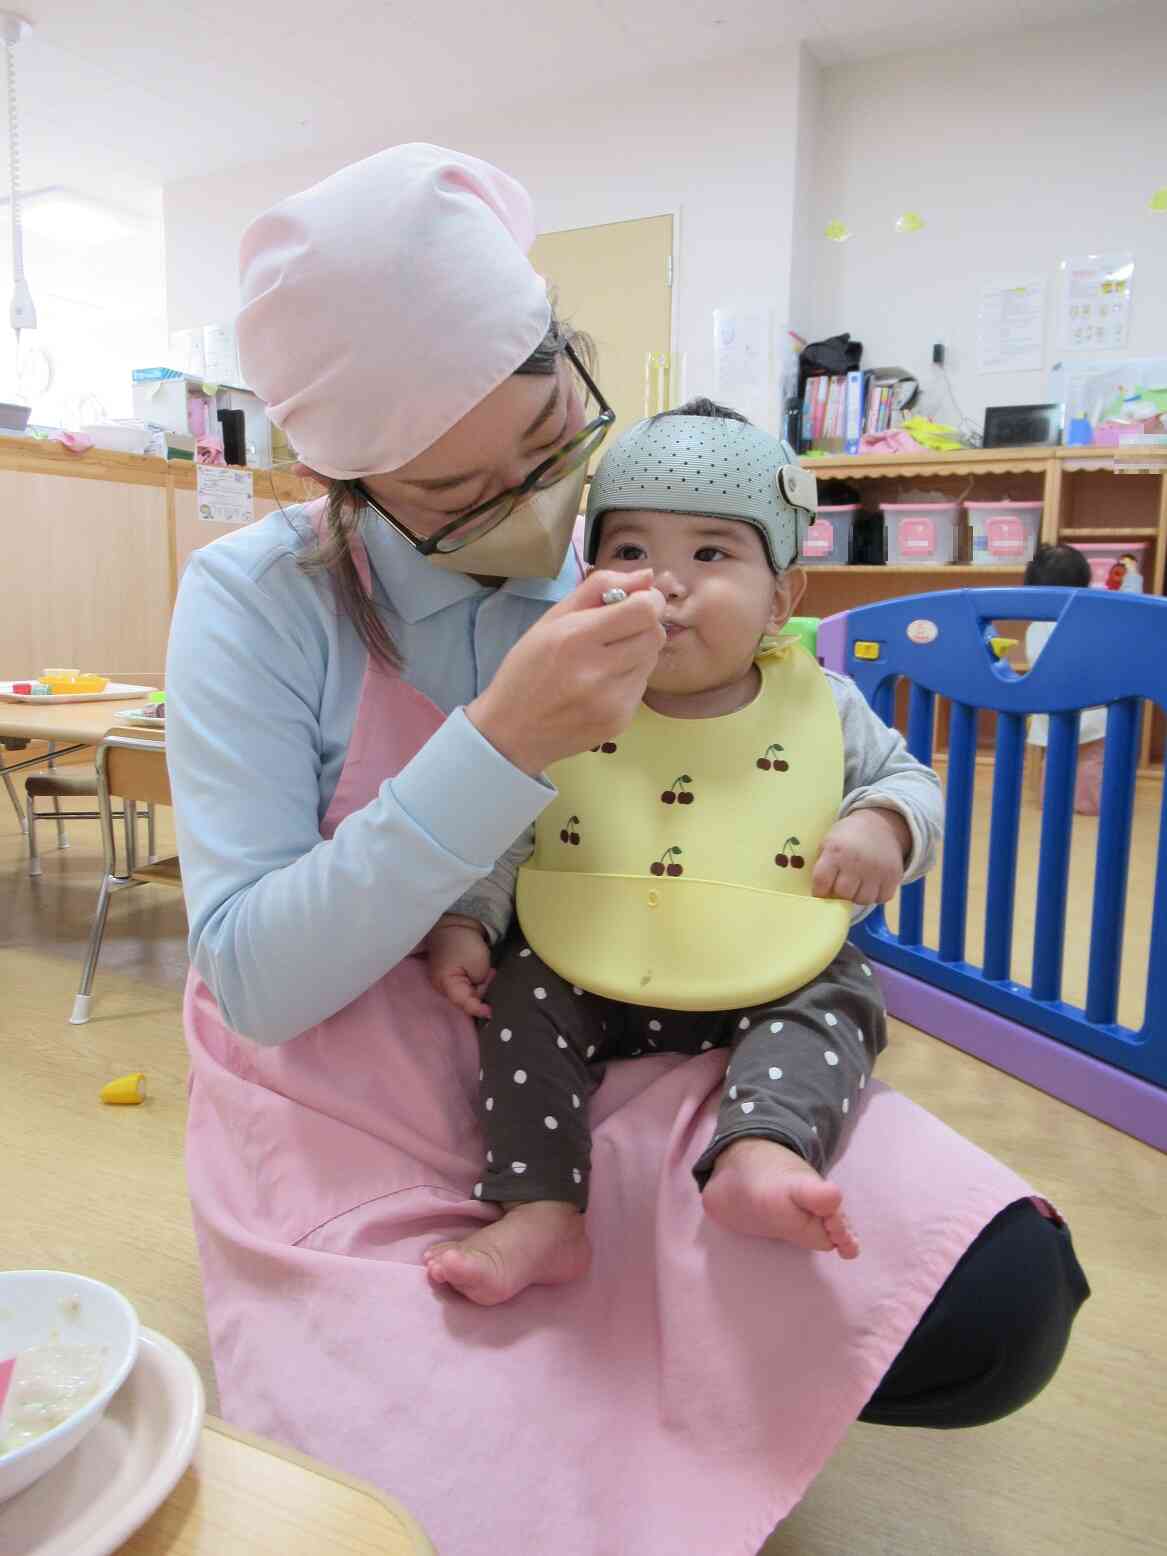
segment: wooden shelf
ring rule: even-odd
[[[47,474],[171,490],[194,490],[197,482],[197,467],[193,461],[173,460],[92,448],[80,454],[72,452],[54,438],[2,437],[0,441],[0,470],[39,475]],[[316,493],[308,484],[288,471],[263,467],[247,467],[252,470],[257,495],[288,502],[306,501]]]
[[[1062,528],[1059,532],[1059,538],[1066,540],[1118,540],[1157,539],[1158,530],[1152,527],[1134,528],[1117,525],[1108,527],[1100,526],[1081,528]]]
[[[804,462],[821,481],[841,480],[859,487],[861,506],[868,511],[888,500],[909,500],[909,492],[938,486],[954,501],[1042,500],[1041,541],[1148,542],[1148,558],[1144,571],[1147,593],[1161,598],[1167,590],[1167,447],[1117,447],[1042,447],[850,456],[834,453]],[[959,564],[807,566],[807,612],[824,617],[868,603],[953,588],[1012,586],[1023,582],[1024,566]],[[1161,715],[1144,720],[1139,769],[1162,773],[1162,749],[1167,740],[1167,721]]]
[[[937,574],[950,576],[967,575],[991,577],[1024,572],[1025,564],[1009,565],[983,565],[959,563],[955,564],[839,564],[813,565],[805,567],[808,577],[821,574],[837,576],[845,574],[866,575],[932,575]]]
[[[974,475],[1028,473],[1043,475],[1049,467],[1054,450],[1043,446],[1017,449],[967,449],[946,453],[927,452],[889,455],[829,455],[811,458],[803,457],[807,470],[837,478],[893,478],[905,476],[970,474]],[[1114,451],[1098,450],[1103,454]]]

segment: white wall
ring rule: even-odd
[[[786,52],[643,84],[631,98],[624,93],[609,101],[589,101],[545,124],[529,124],[499,134],[484,127],[475,134],[473,148],[518,175],[534,193],[541,229],[549,231],[679,211],[675,348],[686,355],[688,393],[713,391],[713,310],[743,300],[771,297],[781,313],[788,299],[792,261],[799,93],[799,56]]]
[[[1147,213],[1151,191],[1167,182],[1167,9],[1155,5],[1099,23],[1061,26],[960,48],[903,54],[820,71],[805,49],[756,54],[543,109],[458,118],[438,114],[407,133],[475,151],[517,174],[533,192],[542,231],[679,211],[675,349],[686,353],[689,392],[713,388],[711,310],[746,298],[772,298],[778,319],[813,339],[845,329],[865,342],[865,365],[902,364],[921,372],[927,411],[955,421],[956,413],[930,363],[932,341],[946,343],[950,378],[965,415],[979,427],[985,405],[1046,399],[1047,372],[981,375],[976,368],[976,311],[980,284],[1035,273],[1048,277],[1046,368],[1063,356],[1056,339],[1057,264],[1064,256],[1125,247],[1136,253],[1135,301],[1128,356],[1167,351],[1167,216]],[[241,230],[264,207],[378,147],[365,142],[174,184],[165,191],[169,320],[171,330],[230,317],[236,308],[236,256]],[[927,224],[918,235],[898,235],[893,224],[904,210],[918,210]],[[827,220],[842,219],[854,236],[843,245],[822,237]],[[387,119],[386,144],[402,137]]]
[[[823,97],[824,74],[804,44],[800,52],[796,134],[795,196],[792,217],[792,261],[788,314],[790,327],[807,339],[814,322],[815,273],[814,254],[815,181],[818,161]]]
[[[411,133],[466,149],[495,162],[524,181],[534,197],[542,232],[679,211],[677,347],[686,353],[690,390],[712,386],[712,309],[745,297],[769,296],[784,305],[790,287],[799,124],[799,57],[784,50],[639,83],[635,90],[556,105],[538,114],[518,112],[418,125]],[[376,147],[356,144],[315,160],[269,164],[170,185],[165,192],[170,329],[186,328],[230,316],[236,305],[236,257],[240,232],[266,206]]]
[[[1133,251],[1137,262],[1130,343],[1118,356],[1167,353],[1167,216],[1148,213],[1150,194],[1167,182],[1167,10],[1160,6],[1135,16],[1114,15],[1104,23],[1049,29],[953,50],[906,54],[824,73],[811,237],[815,283],[814,338],[848,330],[865,344],[864,365],[900,364],[919,371],[927,388],[926,407],[947,420],[957,416],[930,364],[933,341],[947,344],[949,376],[964,414],[979,425],[986,404],[1033,403],[1047,399],[1046,372],[980,374],[975,360],[978,287],[1017,275],[1042,274],[1048,277],[1046,367],[1063,357],[1056,335],[1057,265],[1065,257],[1113,249]],[[927,226],[916,235],[898,235],[893,224],[906,209],[920,212]],[[828,220],[841,220],[854,236],[840,245],[822,237]]]
[[[30,404],[32,423],[72,427],[101,418],[132,415],[131,371],[162,359],[166,344],[166,304],[163,282],[163,239],[160,190],[153,214],[142,217],[135,236],[91,244],[76,236],[50,236],[27,227],[24,236],[25,271],[37,313],[38,329],[22,333],[20,364],[11,331],[0,329],[0,398]],[[26,372],[28,351],[46,354],[52,365],[52,382],[44,389]],[[0,245],[0,306],[6,311],[12,288],[12,265],[4,243]]]

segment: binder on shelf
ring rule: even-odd
[[[845,453],[852,455],[858,454],[862,435],[864,398],[868,375],[859,370],[848,373],[845,381],[843,438]]]

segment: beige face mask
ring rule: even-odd
[[[587,469],[586,463],[550,487],[531,493],[497,528],[453,553],[434,553],[426,559],[439,568],[460,573],[503,578],[555,578],[560,574],[579,514]]]

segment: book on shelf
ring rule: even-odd
[[[889,430],[895,424],[894,381],[876,379],[872,372],[856,371],[846,375],[816,374],[806,380],[803,393],[801,426],[804,446],[830,452],[859,453],[861,437]]]
[[[874,380],[870,383],[864,425],[864,434],[874,434],[888,430],[892,425],[894,406],[894,382],[889,380]]]
[[[812,421],[812,439],[817,441],[823,437],[829,391],[829,385],[830,381],[828,375],[818,375],[815,380],[815,397]]]
[[[823,434],[823,440],[830,442],[836,442],[841,436],[843,408],[845,400],[846,378],[840,375],[833,375],[829,381],[827,404]]]

